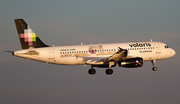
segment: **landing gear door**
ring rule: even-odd
[[[55,49],[49,49],[49,59],[55,59],[54,50]]]
[[[160,45],[157,43],[155,44],[156,54],[162,53],[161,52]]]

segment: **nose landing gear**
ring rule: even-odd
[[[152,69],[153,71],[157,71],[157,67],[153,67]]]
[[[155,71],[157,71],[157,67],[155,67],[155,64],[156,60],[152,60],[151,63],[152,61],[153,66],[152,70]]]

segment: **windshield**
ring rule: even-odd
[[[167,46],[166,44],[165,48],[169,48],[168,44]]]

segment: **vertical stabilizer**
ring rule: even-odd
[[[28,25],[23,19],[14,19],[16,26],[19,37],[21,43],[22,49],[36,48],[43,47],[48,47],[47,45],[43,43],[40,39],[32,30]]]

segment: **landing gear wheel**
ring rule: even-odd
[[[153,67],[152,69],[153,71],[157,71],[157,67]]]
[[[109,75],[113,74],[113,70],[111,69],[107,69],[106,72],[107,75]]]
[[[89,69],[88,73],[91,75],[94,75],[96,72],[96,70],[94,69]]]

